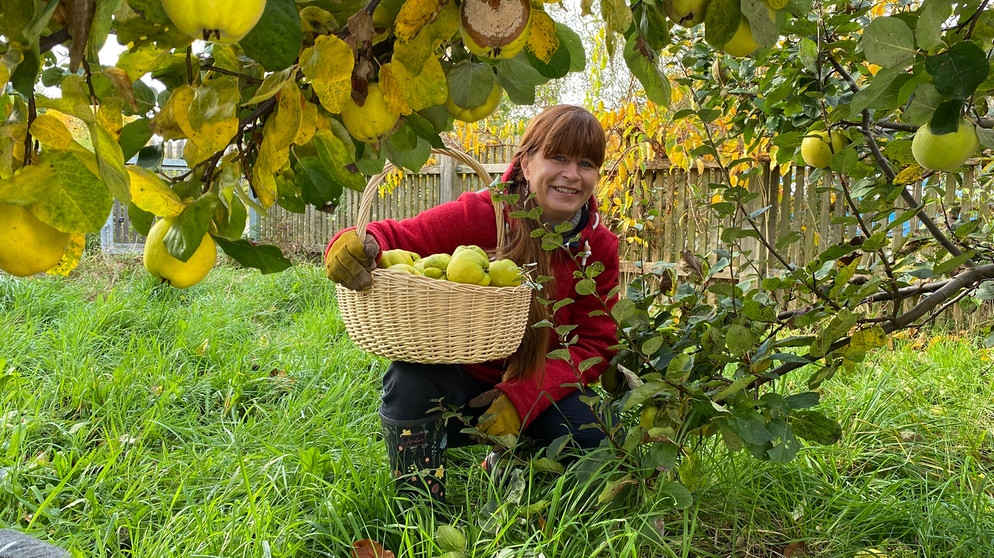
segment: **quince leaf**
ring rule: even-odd
[[[939,93],[954,99],[968,99],[986,79],[990,70],[985,52],[977,45],[969,41],[953,44],[946,52],[925,58],[925,71],[933,78],[933,82]]]
[[[176,217],[163,239],[165,245],[170,255],[184,262],[188,261],[199,247],[208,229],[219,202],[217,195],[213,193],[208,193],[196,200],[185,208],[183,212]]]
[[[73,233],[70,236],[67,246],[62,258],[57,265],[46,271],[46,274],[62,277],[66,277],[74,269],[78,266],[85,248],[85,234]]]
[[[36,101],[38,108],[54,109],[79,119],[88,124],[93,122],[95,118],[89,99],[82,76],[72,74],[65,77],[60,85],[61,93],[60,97],[53,99],[41,96],[37,97]]]
[[[130,175],[130,193],[132,202],[141,210],[163,217],[178,215],[186,206],[159,175],[136,165],[128,165],[127,170]]]
[[[32,204],[31,211],[40,220],[64,232],[82,233],[99,231],[105,223],[113,203],[113,198],[101,179],[89,170],[92,164],[85,164],[82,159],[87,153],[44,151],[36,163],[24,168],[9,181],[0,185],[0,199],[21,200]]]
[[[293,263],[284,256],[278,247],[271,245],[256,245],[246,239],[232,240],[221,237],[215,236],[214,239],[223,252],[243,266],[258,269],[264,274],[280,272],[290,267]]]
[[[626,42],[624,50],[624,57],[629,68],[642,85],[648,98],[657,104],[663,106],[669,106],[671,95],[671,88],[667,77],[663,74],[654,60],[644,55],[635,48],[638,37],[634,33]]]
[[[547,13],[541,10],[534,10],[532,14],[532,20],[528,38],[525,49],[534,55],[540,60],[547,64],[550,63],[553,55],[559,46],[559,39],[557,34],[556,23]]]
[[[302,46],[302,29],[300,17],[294,0],[267,0],[264,12],[258,23],[239,43],[246,55],[258,62],[268,71],[275,71],[288,68],[293,65]]]
[[[274,204],[277,188],[274,175],[289,165],[289,146],[296,135],[302,121],[301,94],[295,82],[285,82],[281,92],[278,96],[278,105],[274,116],[268,119],[263,130],[263,139],[260,146],[259,155],[253,170],[255,193],[264,209]]]
[[[382,65],[380,72],[380,81],[387,105],[390,110],[405,116],[411,113],[432,106],[444,103],[448,95],[446,84],[446,77],[438,58],[431,57],[426,60],[420,72],[414,73],[405,64],[393,62]]]
[[[45,113],[37,116],[30,126],[32,137],[43,145],[62,151],[68,150],[75,141],[65,124],[62,120],[49,113]]]
[[[130,199],[129,185],[130,181],[125,165],[123,153],[118,139],[99,122],[95,122],[89,126],[100,177],[113,195],[124,203],[128,203]]]
[[[623,35],[632,23],[633,17],[631,9],[626,0],[601,0],[601,15],[607,29],[612,30]]]
[[[880,17],[872,19],[866,27],[860,42],[865,53],[867,62],[887,68],[905,66],[912,60],[916,54],[913,30],[902,20],[895,17]]]
[[[337,114],[343,110],[351,96],[352,87],[351,76],[354,66],[354,59],[352,50],[344,41],[333,35],[324,35],[316,37],[314,46],[304,49],[300,57],[300,68],[305,77],[311,80],[311,84],[321,103],[329,112]]]
[[[729,42],[737,30],[742,16],[739,0],[711,0],[705,13],[704,29],[706,42],[713,47],[720,49]]]
[[[394,22],[394,33],[398,40],[402,42],[411,41],[426,27],[433,23],[445,6],[451,3],[438,0],[408,0],[403,4]]]
[[[405,40],[398,35],[398,40],[394,43],[393,61],[400,62],[410,68],[420,68],[427,59],[434,57],[435,50],[443,41],[447,41],[458,32],[460,21],[459,10],[455,2],[446,2],[440,9],[431,24],[427,25],[418,33]],[[401,14],[407,9],[413,10],[417,9],[416,5],[407,1],[401,9]],[[398,14],[398,21],[402,15]],[[397,25],[395,22],[395,34]]]
[[[331,130],[323,129],[315,132],[314,141],[320,160],[331,177],[339,186],[339,195],[341,186],[357,191],[363,191],[366,184],[364,176],[360,173],[349,170],[348,166],[354,162],[347,146]],[[337,201],[337,195],[324,201]]]

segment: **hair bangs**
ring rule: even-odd
[[[604,131],[596,117],[583,109],[574,111],[562,112],[551,124],[545,135],[545,140],[539,149],[545,158],[559,155],[593,161],[598,168],[602,166],[605,158],[606,140]]]

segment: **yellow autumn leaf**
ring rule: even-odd
[[[394,33],[399,41],[410,41],[425,27],[434,22],[439,13],[447,2],[440,0],[409,0],[404,3],[399,12],[394,23]]]
[[[380,72],[380,83],[388,107],[391,111],[405,116],[414,111],[418,111],[428,107],[445,103],[448,94],[447,89],[446,76],[438,59],[432,56],[426,62],[419,73],[415,74],[405,65],[397,62],[392,62],[382,65]]]
[[[555,22],[546,12],[539,10],[533,10],[530,30],[525,48],[539,59],[546,63],[550,63],[553,53],[559,48],[559,41],[556,31]]]
[[[195,94],[194,88],[188,84],[184,84],[175,89],[160,111],[150,121],[150,129],[165,140],[182,139],[186,137],[187,131],[190,127],[187,114],[190,105],[193,101]]]
[[[263,208],[268,208],[275,202],[276,188],[275,175],[283,169],[289,166],[289,150],[291,143],[296,137],[302,121],[301,93],[294,82],[286,82],[277,97],[278,103],[275,114],[265,124],[258,158],[253,170],[255,192]]]
[[[78,266],[85,248],[85,235],[80,233],[71,233],[66,249],[59,263],[55,266],[46,271],[47,274],[57,276],[65,277],[74,269]]]
[[[292,142],[295,145],[304,145],[311,141],[318,126],[319,117],[318,114],[318,106],[313,103],[305,103],[301,116],[300,125]]]
[[[905,168],[898,173],[893,180],[893,184],[904,186],[916,183],[921,179],[925,171],[922,167],[916,164],[914,164]]]
[[[323,35],[316,38],[314,46],[304,49],[300,57],[300,70],[311,81],[311,85],[325,109],[336,114],[341,112],[350,98],[352,88],[351,77],[354,66],[353,50],[342,40],[335,35]]]
[[[395,43],[392,61],[401,63],[410,68],[418,68],[425,64],[430,58],[435,58],[435,52],[439,45],[450,40],[459,31],[460,19],[459,9],[455,2],[450,1],[442,5],[432,21],[428,24],[418,33],[407,40],[398,39]],[[402,9],[416,9],[416,5],[406,2]]]
[[[63,121],[51,114],[39,114],[30,126],[31,133],[34,139],[38,141],[43,145],[60,150],[68,150],[74,141],[72,135]]]
[[[171,190],[166,182],[158,175],[144,168],[134,165],[128,165],[127,170],[130,177],[130,191],[132,202],[141,209],[161,217],[165,217],[179,215],[186,206],[178,196]]]

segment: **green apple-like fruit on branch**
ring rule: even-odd
[[[266,0],[161,0],[164,10],[178,30],[194,38],[225,44],[235,43],[249,33],[259,21],[266,7]]]
[[[801,155],[804,162],[809,166],[821,169],[827,168],[834,153],[841,151],[849,141],[839,130],[832,130],[830,134],[824,130],[808,130],[801,144]]]
[[[707,6],[711,0],[662,0],[662,7],[668,18],[674,23],[686,27],[692,27],[704,22]]]
[[[952,171],[963,165],[967,160],[977,152],[979,145],[979,140],[973,123],[965,119],[961,119],[955,132],[937,135],[932,132],[929,124],[921,125],[915,134],[912,143],[912,154],[919,165],[928,170],[939,171]]]
[[[165,237],[175,219],[171,217],[166,217],[156,222],[151,228],[145,242],[143,253],[143,265],[151,275],[175,288],[187,288],[196,284],[203,280],[216,263],[217,255],[216,244],[209,234],[205,233],[198,247],[188,260],[184,262],[172,256],[169,252],[164,242]]]
[[[71,235],[58,230],[41,221],[23,206],[0,202],[0,269],[16,276],[25,277],[45,271],[57,265],[65,252]]]

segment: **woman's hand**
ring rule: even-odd
[[[379,247],[375,239],[371,235],[366,235],[365,242],[361,241],[355,231],[349,231],[344,233],[333,243],[325,257],[326,276],[331,280],[352,290],[359,291],[368,288],[372,282],[371,271],[376,268],[376,258],[379,253]]]

